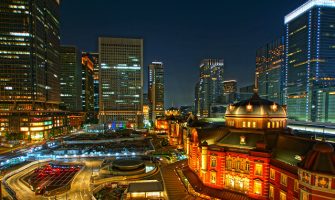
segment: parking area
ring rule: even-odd
[[[45,192],[49,192],[54,191],[61,188],[68,189],[70,188],[71,182],[75,175],[81,168],[83,166],[77,165],[60,165],[49,163],[51,164],[45,165],[34,170],[34,172],[24,178],[24,181],[28,183],[36,194],[44,194]]]

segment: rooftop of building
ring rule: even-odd
[[[245,117],[243,116],[252,117],[273,117],[286,118],[287,114],[286,113],[286,107],[278,104],[272,101],[260,98],[256,91],[251,98],[246,100],[241,101],[230,105],[226,111],[226,117]]]
[[[310,0],[308,1],[287,15],[285,16],[284,23],[286,24],[293,20],[299,16],[303,14],[307,11],[316,6],[325,7],[335,7],[335,1],[333,0]]]
[[[162,183],[157,181],[153,181],[155,182],[146,182],[130,183],[128,187],[128,193],[141,192],[163,192],[164,190]]]

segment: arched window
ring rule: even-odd
[[[217,165],[217,160],[215,156],[212,156],[211,159],[211,167],[215,168]]]
[[[271,122],[268,122],[267,124],[267,128],[271,128]]]
[[[262,182],[258,179],[257,178],[254,182],[254,193],[260,195],[262,194]]]

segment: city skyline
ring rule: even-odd
[[[134,2],[127,12],[127,16],[122,15],[122,8],[126,6],[124,2],[105,2],[101,4],[92,4],[87,1],[81,1],[61,2],[61,44],[73,44],[85,51],[97,51],[97,37],[102,36],[111,36],[136,37],[144,39],[144,66],[148,65],[152,60],[160,60],[167,65],[166,72],[167,76],[166,97],[165,101],[168,108],[173,103],[179,105],[192,104],[194,97],[194,85],[198,79],[199,62],[205,58],[223,57],[226,62],[226,79],[236,79],[241,87],[254,82],[255,56],[255,51],[266,43],[273,40],[284,32],[284,16],[306,1],[303,0],[295,1],[284,1],[268,1],[246,2],[241,6],[238,2],[222,2],[214,1],[205,5],[185,2],[175,2],[165,3],[159,2],[144,4]],[[83,15],[75,12],[87,9],[97,14],[83,19]],[[84,25],[90,24],[95,27],[88,31]],[[241,69],[246,73],[236,73]],[[143,84],[146,92],[147,82]],[[169,14],[172,9],[174,15]],[[196,14],[201,10],[203,14]],[[271,28],[267,28],[271,21]],[[150,16],[155,13],[154,19]],[[148,72],[144,71],[145,77]],[[84,30],[85,29],[85,34],[81,34]],[[248,37],[244,34],[248,32]],[[253,10],[248,9],[252,6]]]

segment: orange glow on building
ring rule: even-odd
[[[88,67],[90,71],[93,71],[94,69],[94,65],[92,61],[90,60],[88,56],[82,56],[82,65],[84,65]]]
[[[191,172],[195,174],[205,187],[214,188],[220,190],[224,193],[233,190],[243,198],[248,197],[254,199],[265,200],[269,199],[276,200],[292,200],[296,199],[311,200],[335,199],[335,157],[334,148],[331,144],[293,135],[290,130],[286,128],[286,107],[260,98],[256,93],[252,98],[229,106],[226,112],[226,127],[207,128],[203,127],[189,129],[185,143],[185,150],[188,156],[188,166]],[[320,162],[321,157],[330,162]]]

